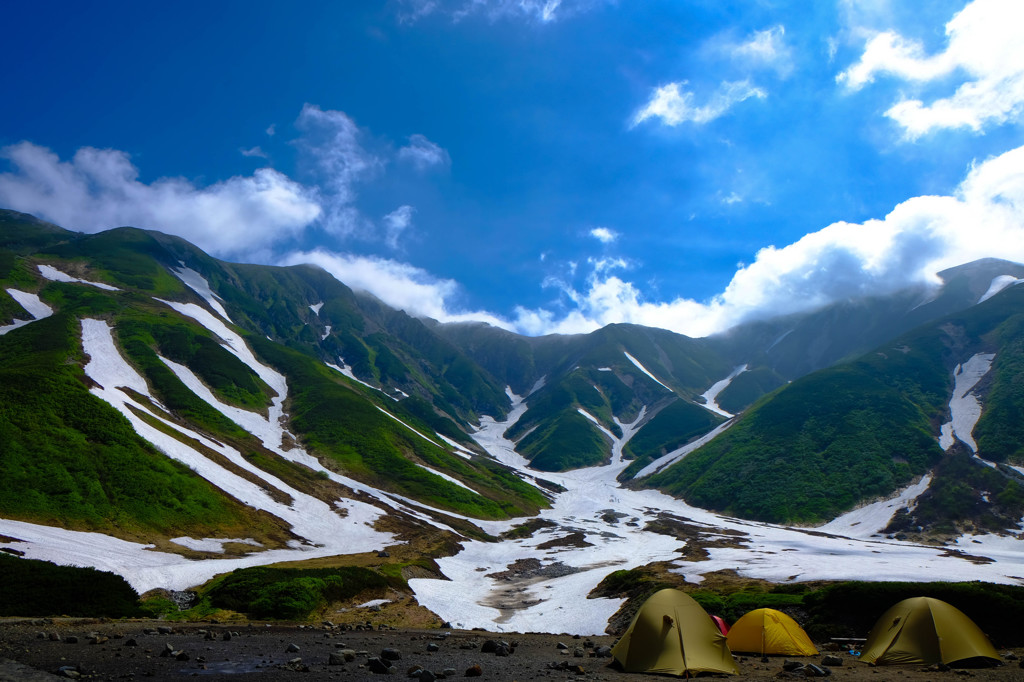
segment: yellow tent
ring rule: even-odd
[[[917,597],[904,600],[892,607],[878,620],[867,638],[860,661],[879,665],[916,663],[932,664],[939,663],[949,664],[973,658],[983,657],[1001,661],[1000,657],[985,635],[975,623],[958,609],[940,600],[927,597]]]
[[[789,616],[779,611],[768,608],[760,608],[745,614],[733,625],[726,639],[731,650],[762,654],[774,654],[796,656],[810,656],[817,655],[818,651],[802,628]]]
[[[691,675],[703,672],[739,674],[725,638],[703,608],[685,593],[674,589],[663,589],[652,595],[640,608],[624,635],[612,649],[612,654],[626,672],[639,672],[684,675]]]

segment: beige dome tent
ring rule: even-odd
[[[727,637],[727,642],[731,650],[741,652],[757,653],[762,655],[771,654],[797,656],[810,656],[817,655],[818,651],[806,633],[791,617],[779,611],[768,608],[761,608],[750,612],[741,617],[731,628]]]
[[[960,610],[940,600],[927,597],[917,597],[901,601],[887,611],[877,622],[868,637],[859,660],[877,665],[921,663],[928,664],[940,663],[949,664],[968,659],[982,657],[1001,661],[1000,657],[980,628]]]
[[[725,639],[703,608],[685,593],[674,589],[664,589],[655,593],[642,605],[622,638],[612,649],[612,654],[626,672],[641,672],[680,675],[705,672],[735,674],[739,673]]]

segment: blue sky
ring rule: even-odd
[[[1024,8],[1018,0],[756,2],[637,0],[387,0],[380,2],[267,3],[20,3],[4,8],[8,50],[19,66],[0,71],[0,206],[26,211],[75,230],[91,232],[127,224],[179,234],[220,258],[263,263],[317,262],[351,286],[369,290],[398,308],[443,320],[480,319],[528,334],[588,331],[610,322],[634,322],[701,336],[759,316],[796,311],[859,294],[880,294],[933,277],[939,269],[987,255],[1024,261]]]

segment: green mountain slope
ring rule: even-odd
[[[993,391],[978,427],[979,433],[1014,433],[1014,420],[1021,405],[1015,386],[1022,356],[1017,331],[1024,317],[1024,290],[1017,286],[984,303],[923,327],[854,361],[808,375],[766,397],[748,411],[725,434],[645,482],[700,506],[753,519],[781,522],[815,522],[827,520],[865,500],[890,493],[949,457],[963,457],[957,450],[945,455],[936,443],[940,424],[946,422],[954,367],[979,352],[994,352],[1001,362],[993,378],[1000,391]],[[1009,501],[1018,494],[1014,481],[1003,497]],[[996,455],[1005,455],[1006,447],[996,441],[994,447]]]

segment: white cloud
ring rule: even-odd
[[[608,268],[594,267],[582,291],[551,279],[548,284],[560,288],[574,308],[560,316],[546,309],[517,308],[515,324],[518,330],[532,334],[588,332],[612,322],[627,322],[669,329],[692,336],[703,336],[724,330],[742,321],[810,310],[851,297],[888,294],[909,286],[937,282],[937,271],[985,257],[997,257],[1024,263],[1024,146],[974,166],[952,196],[917,196],[897,205],[885,218],[858,224],[838,222],[786,246],[762,248],[752,263],[740,268],[724,291],[706,303],[683,298],[665,302],[648,301],[634,284],[608,273]]]
[[[885,113],[903,128],[908,138],[915,139],[935,129],[968,128],[979,133],[987,125],[1019,120],[1024,107],[1024,42],[1021,38],[1021,28],[1024,24],[1024,4],[1017,0],[974,0],[946,24],[947,49],[929,56],[921,44],[892,31],[877,33],[870,38],[859,61],[838,75],[836,79],[854,91],[874,81],[877,75],[884,74],[912,83],[925,84],[963,74],[964,78],[958,78],[959,86],[952,95],[937,98],[929,103],[910,97],[901,99]]]
[[[596,227],[589,232],[590,236],[605,244],[609,244],[617,240],[619,236],[618,233],[606,227]]]
[[[369,292],[389,305],[415,316],[428,317],[444,322],[480,321],[511,330],[510,323],[489,313],[459,310],[457,302],[460,292],[458,284],[454,280],[438,278],[423,270],[412,265],[378,257],[334,253],[319,249],[314,251],[294,252],[281,259],[281,265],[310,263],[320,266],[352,289]]]
[[[398,247],[399,238],[412,223],[412,215],[414,211],[413,207],[408,205],[403,205],[383,217],[383,221],[385,228],[385,241],[388,246],[394,249]]]
[[[398,159],[407,162],[421,171],[434,166],[450,166],[450,158],[447,151],[421,134],[415,134],[409,137],[409,145],[398,149]]]
[[[183,178],[163,178],[146,185],[138,180],[138,170],[125,152],[84,147],[69,161],[62,161],[51,150],[25,142],[0,149],[0,157],[9,160],[13,170],[0,174],[0,205],[39,216],[74,231],[95,232],[117,226],[130,225],[178,235],[219,256],[250,254],[298,235],[322,215],[316,193],[272,169],[261,168],[249,176],[237,176],[202,188]]]
[[[762,66],[776,69],[782,75],[788,74],[792,68],[792,58],[790,49],[784,40],[785,32],[784,26],[778,25],[764,30],[755,32],[744,42],[729,46],[729,52],[733,58],[753,66]]]
[[[270,124],[265,131],[268,136],[274,136],[276,132],[276,124]]]
[[[248,149],[241,149],[240,152],[243,156],[250,157],[268,158],[267,153],[262,150],[260,146],[255,146]]]
[[[723,115],[736,104],[752,97],[763,98],[767,96],[767,92],[744,81],[723,83],[703,106],[695,106],[693,93],[688,91],[680,91],[680,86],[686,86],[686,81],[671,83],[656,89],[647,105],[635,114],[631,125],[635,126],[652,117],[661,118],[663,123],[670,126],[676,126],[684,122],[707,123]]]
[[[355,185],[371,178],[383,170],[386,160],[368,151],[361,142],[365,136],[352,119],[343,112],[334,110],[321,110],[318,106],[306,103],[296,121],[296,126],[304,135],[295,143],[303,153],[306,165],[320,187],[325,211],[322,221],[327,230],[338,235],[349,235],[365,225],[366,221],[352,206],[357,196]]]

